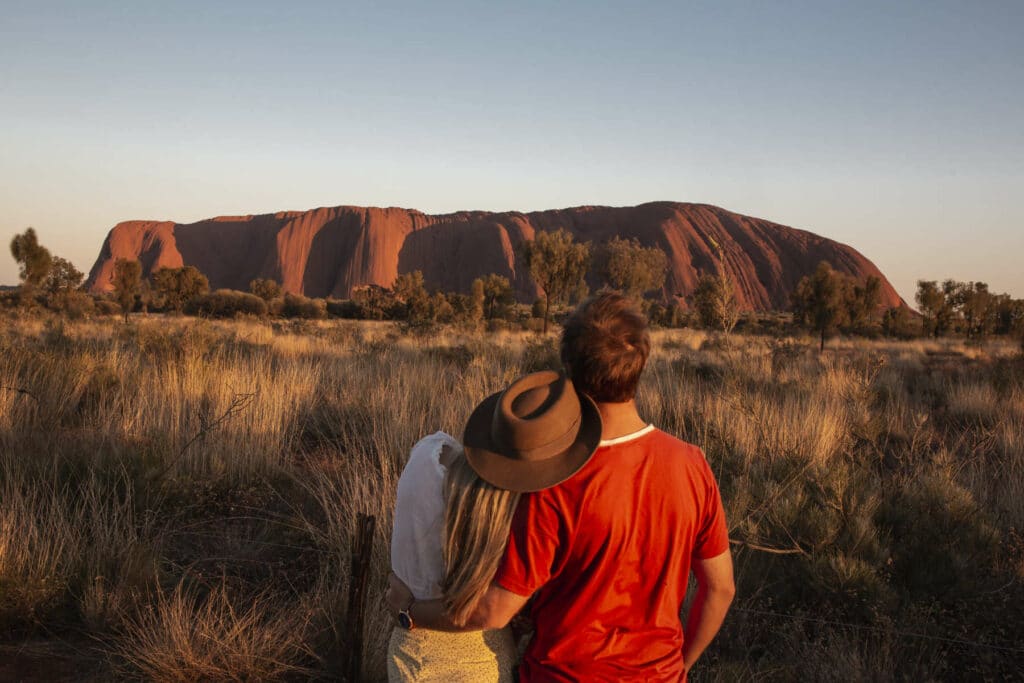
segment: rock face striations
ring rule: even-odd
[[[701,276],[725,268],[736,283],[742,308],[749,310],[787,309],[790,295],[798,280],[826,259],[838,270],[860,279],[876,276],[882,279],[882,304],[896,307],[903,303],[889,282],[872,263],[853,248],[808,232],[706,205],[656,201],[634,207],[589,206],[529,213],[468,211],[432,216],[415,210],[343,206],[306,211],[210,219],[190,224],[147,221],[124,221],[110,231],[87,281],[91,291],[110,291],[114,264],[117,258],[139,259],[145,276],[162,267],[195,266],[209,278],[211,288],[247,289],[251,280],[266,277],[280,282],[286,291],[314,297],[348,298],[356,286],[371,284],[389,287],[400,273],[422,270],[428,287],[467,292],[475,278],[494,272],[509,278],[521,300],[532,301],[539,292],[516,255],[516,246],[537,232],[565,228],[579,240],[600,243],[616,235],[661,248],[668,256],[669,269],[664,292],[669,296],[688,296]]]

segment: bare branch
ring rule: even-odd
[[[37,402],[37,403],[41,403],[40,399],[34,394],[28,390],[20,387],[6,386],[2,386],[0,389],[16,393],[25,395],[31,398]]]
[[[250,406],[256,396],[256,392],[235,394],[227,410],[216,419],[211,422],[207,421],[203,415],[199,416],[201,428],[193,437],[186,442],[179,452],[155,478],[157,480],[161,479],[175,466],[180,462],[190,447],[210,432]]]

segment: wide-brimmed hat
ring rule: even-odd
[[[466,424],[463,443],[468,463],[481,478],[499,488],[520,492],[531,492],[551,487],[571,477],[589,460],[599,444],[601,433],[601,419],[596,405],[588,396],[577,394],[571,380],[555,372],[545,371],[531,374],[518,379],[507,388],[484,399],[472,413]]]

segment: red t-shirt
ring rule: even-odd
[[[523,496],[515,515],[507,550],[494,580],[505,589],[524,596],[537,594],[531,611],[537,629],[520,666],[521,681],[683,681],[681,608],[685,597],[692,558],[706,559],[718,556],[729,548],[725,517],[716,481],[701,450],[650,426],[631,436],[602,443],[588,463],[570,479],[549,489]]]

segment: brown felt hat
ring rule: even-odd
[[[505,390],[489,396],[478,405],[467,421],[463,441],[467,462],[480,477],[498,488],[520,492],[536,491],[551,487],[571,477],[589,460],[599,444],[601,433],[601,420],[597,407],[589,397],[577,394],[571,381],[555,372],[545,371],[527,375],[515,381]]]

